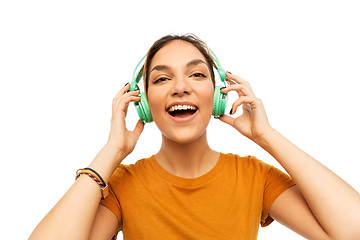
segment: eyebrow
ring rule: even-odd
[[[206,65],[207,65],[203,60],[199,59],[194,59],[192,60],[186,64],[186,67],[189,68],[189,67],[198,65],[202,63]],[[168,70],[171,68],[167,65],[155,65],[157,66],[153,67],[151,71],[150,72],[150,73],[155,70],[159,71]]]
[[[207,65],[203,60],[199,59],[193,59],[193,60],[187,63],[186,67],[196,66],[197,65],[202,63],[206,65]]]
[[[153,67],[151,71],[150,72],[150,73],[155,70],[159,71],[171,69],[170,68],[168,65],[155,65],[157,66]]]

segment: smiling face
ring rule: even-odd
[[[211,117],[213,106],[214,88],[210,72],[205,58],[197,48],[188,42],[180,40],[174,40],[162,47],[154,56],[149,68],[148,89],[147,94],[150,110],[154,121],[162,133],[164,137],[176,142],[183,143],[189,143],[196,140],[205,133],[206,129]]]

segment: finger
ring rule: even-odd
[[[234,102],[232,106],[232,110],[231,115],[233,115],[236,111],[239,106],[243,104],[249,104],[246,106],[246,110],[251,110],[255,109],[255,105],[256,98],[248,96],[241,96]]]
[[[233,80],[229,79],[228,79],[226,80],[229,85],[234,85],[238,83]]]
[[[251,88],[250,84],[247,81],[240,77],[235,75],[236,74],[231,74],[228,72],[226,73],[227,79],[227,81],[232,80],[239,84],[244,84],[248,86],[250,88]]]
[[[223,94],[224,93],[227,93],[233,90],[238,92],[240,97],[242,95],[243,95],[255,97],[255,96],[251,89],[247,86],[243,84],[234,84],[227,86],[228,87],[222,89]],[[241,93],[243,94],[240,94]]]
[[[120,88],[120,90],[115,97],[116,98],[124,94],[129,90],[130,90],[130,84],[128,83],[126,84],[125,85],[121,90]]]
[[[127,112],[129,105],[130,102],[133,102],[140,101],[140,97],[136,96],[130,96],[126,99],[123,99],[123,101],[119,101],[117,102],[113,105],[113,109],[112,113],[113,117],[117,116],[122,118],[125,120],[126,115],[127,117]]]
[[[141,97],[137,96],[133,96],[129,95],[125,97],[121,99],[120,99],[114,103],[113,107],[114,111],[117,111],[117,109],[122,108],[126,110],[128,108],[128,104],[131,102],[137,102],[141,100]]]
[[[119,99],[127,95],[131,95],[134,96],[139,95],[140,91],[140,90],[131,91],[127,91],[125,90],[129,87],[125,86],[122,90],[120,90],[118,94],[115,96],[114,100]]]
[[[133,132],[137,137],[138,139],[143,131],[145,124],[144,122],[143,122],[139,119],[133,131]]]
[[[136,91],[126,92],[122,95],[119,95],[113,99],[113,108],[116,104],[117,106],[119,102],[125,100],[129,97],[137,97],[138,94],[139,96],[140,90],[134,90]]]
[[[220,120],[225,123],[226,123],[230,125],[232,125],[232,124],[234,120],[235,119],[229,116],[224,114],[225,115],[221,115],[221,116],[217,118]]]
[[[130,85],[128,82],[117,94],[114,98],[113,101],[115,101],[123,96],[127,94],[134,95],[138,95],[140,92],[140,90],[131,91],[130,93]]]

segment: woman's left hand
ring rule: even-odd
[[[239,98],[233,103],[232,108],[230,115],[232,115],[236,112],[238,107],[242,104],[243,111],[242,115],[235,118],[225,114],[219,117],[220,120],[230,125],[236,129],[242,134],[252,140],[255,141],[262,137],[267,131],[272,129],[269,123],[262,101],[255,96],[251,88],[249,83],[243,79],[233,74],[227,73],[227,81],[231,84],[225,88],[221,90],[223,93],[227,93],[231,91],[237,91]]]

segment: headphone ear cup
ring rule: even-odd
[[[222,87],[223,86],[215,86],[214,95],[213,111],[212,115],[215,117],[218,117],[224,114],[225,112],[227,100],[227,93],[225,94],[220,91]]]
[[[144,93],[140,93],[138,96],[142,97],[141,98],[139,102],[134,102],[135,106],[136,109],[140,119],[142,122],[149,123],[153,121],[150,110],[148,102],[145,94]]]

